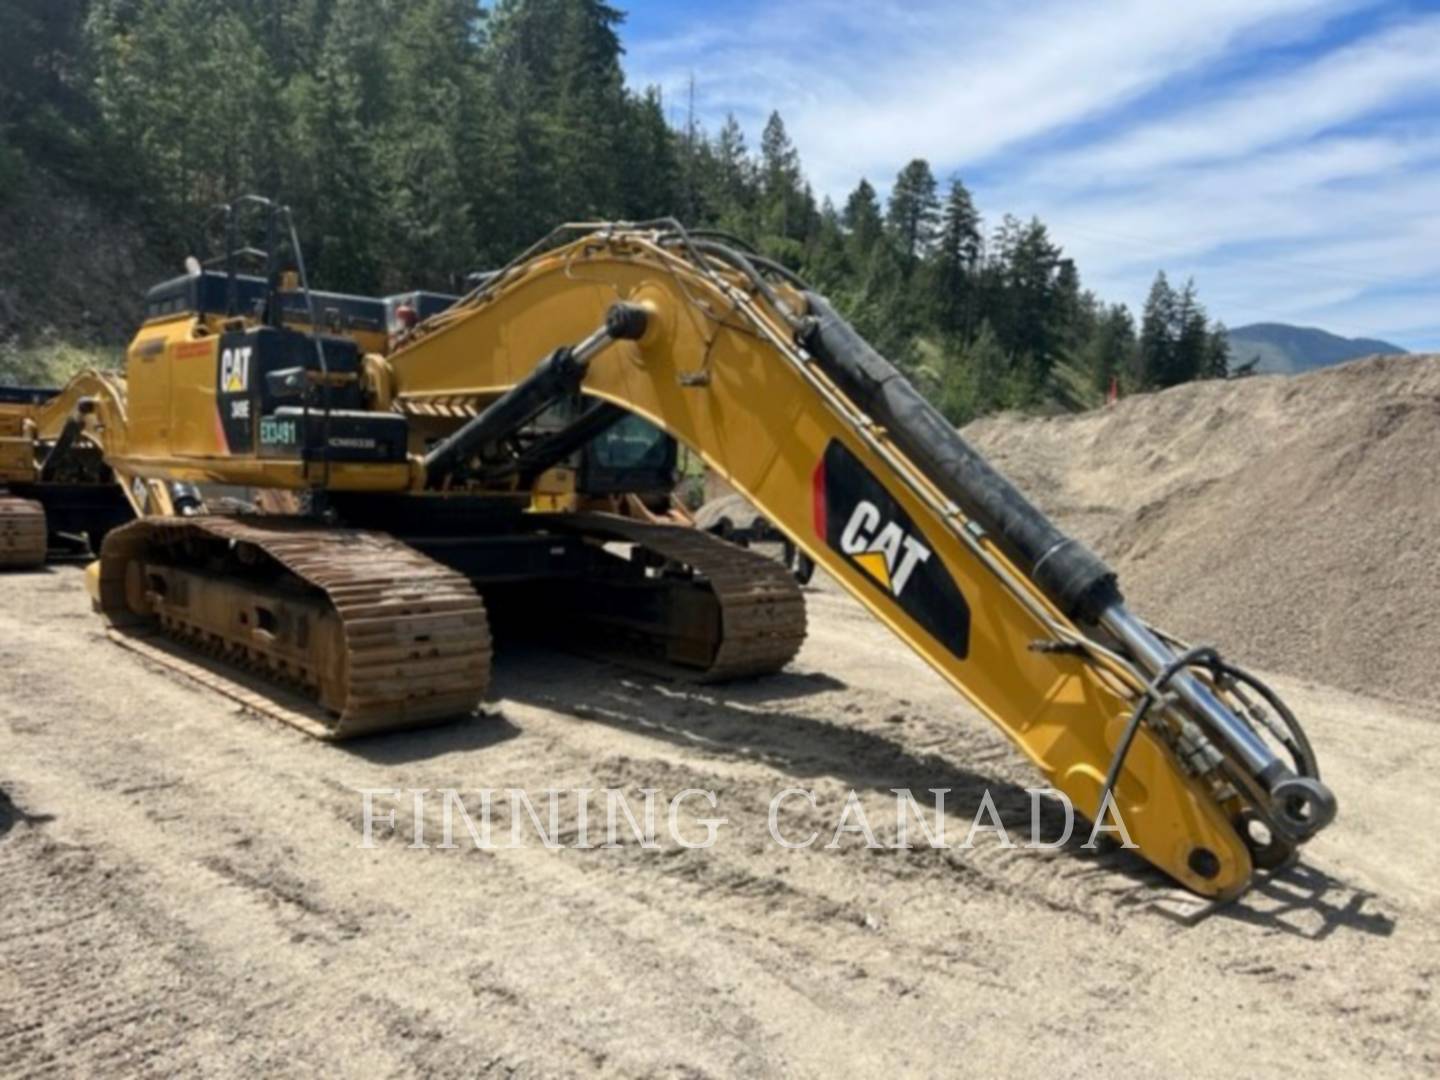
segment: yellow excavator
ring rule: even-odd
[[[520,620],[631,663],[722,679],[776,672],[795,655],[805,635],[804,599],[784,566],[663,517],[662,504],[678,439],[997,726],[1083,814],[1117,810],[1138,853],[1192,891],[1217,898],[1237,895],[1257,869],[1276,869],[1333,819],[1337,807],[1296,718],[1265,684],[1208,648],[1187,648],[1128,610],[1111,569],[1027,502],[827,302],[790,271],[730,237],[665,221],[565,225],[457,298],[422,294],[376,299],[311,291],[288,211],[253,196],[289,249],[254,276],[199,265],[148,293],[146,319],[127,351],[125,379],[89,373],[49,402],[34,438],[58,469],[82,447],[98,448],[137,519],[105,533],[91,587],[116,639],[184,667],[253,706],[333,739],[470,714],[486,691],[491,657],[490,617]],[[289,514],[213,513],[227,490],[282,497]]]
[[[106,465],[99,444],[79,435],[79,427],[71,426],[65,439],[42,440],[41,431],[65,433],[76,402],[93,390],[96,381],[106,381],[119,388],[117,376],[92,373],[75,380],[66,390],[0,387],[0,569],[37,567],[54,555],[80,556],[98,549],[107,531],[133,517],[129,502]],[[108,395],[123,398],[123,388]]]

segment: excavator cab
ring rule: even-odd
[[[642,418],[632,414],[624,417],[587,445],[581,452],[578,490],[585,495],[600,496],[620,494],[653,495],[670,492],[676,480],[678,449],[675,440]]]

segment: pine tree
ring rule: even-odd
[[[981,253],[980,217],[964,184],[957,178],[952,181],[943,211],[934,259],[933,291],[935,316],[938,328],[945,334],[967,334],[976,313],[978,285],[976,279]]]
[[[1175,329],[1177,310],[1177,298],[1163,271],[1158,271],[1144,306],[1139,344],[1139,374],[1141,387],[1148,389],[1173,385],[1171,379],[1176,367],[1176,340]]]
[[[681,211],[683,182],[675,135],[665,120],[659,89],[652,87],[631,107],[627,135],[628,165],[624,172],[624,199],[623,216],[633,221],[662,216],[677,216]]]
[[[1068,339],[1066,289],[1078,288],[1078,279],[1062,282],[1061,250],[1051,242],[1045,226],[1035,217],[1025,224],[1007,214],[994,236],[984,282],[986,293],[984,309],[1004,349],[1014,357],[1028,357],[1042,383]]]
[[[95,111],[84,76],[84,29],[87,4],[70,0],[8,0],[0,6],[0,147],[0,206],[21,182],[26,161],[86,185],[101,188],[114,179],[107,175],[108,160],[94,161]],[[7,160],[14,176],[7,182]]]
[[[846,238],[840,217],[831,200],[827,197],[820,208],[818,223],[807,249],[805,264],[805,272],[810,281],[823,293],[843,288],[853,273],[848,252]]]
[[[473,255],[472,213],[461,163],[462,103],[470,84],[470,66],[476,36],[475,9],[461,0],[423,0],[405,6],[385,40],[395,99],[405,106],[392,112],[379,143],[387,191],[384,202],[388,267],[382,283],[387,288],[456,288]]]
[[[887,244],[877,244],[859,270],[861,275],[858,288],[842,302],[842,307],[861,335],[883,355],[903,370],[910,371],[916,361],[915,338],[918,329],[916,308],[911,302],[899,256]]]
[[[748,152],[743,132],[734,114],[729,114],[710,147],[711,168],[706,183],[707,201],[714,209],[714,220],[720,227],[752,237],[758,229],[754,214],[757,202],[758,177],[755,164]]]
[[[799,156],[786,131],[785,126],[778,112],[772,112],[762,133],[761,148],[760,181],[762,204],[760,225],[764,235],[794,241],[804,240],[806,224],[805,201]]]
[[[1199,377],[1207,379],[1225,379],[1230,377],[1230,346],[1227,329],[1222,323],[1216,322],[1209,332],[1204,362]]]
[[[850,237],[850,245],[854,260],[867,261],[875,247],[884,237],[884,227],[878,197],[875,190],[863,177],[848,198],[841,220]]]
[[[891,193],[887,210],[887,224],[902,257],[902,265],[907,276],[912,273],[921,258],[929,255],[940,219],[940,206],[937,194],[937,185],[928,163],[922,159],[914,159],[898,175]]]
[[[1208,362],[1209,343],[1208,322],[1205,310],[1198,300],[1193,279],[1188,278],[1178,297],[1172,334],[1175,342],[1173,365],[1164,385],[1176,385],[1199,378]]]
[[[621,213],[621,163],[625,161],[625,140],[615,137],[626,128],[628,119],[641,142],[654,143],[646,117],[627,110],[617,28],[623,17],[618,10],[596,0],[570,0],[558,9],[558,34],[553,37],[554,100],[548,111],[549,157],[553,165],[556,204],[550,209],[562,219],[581,220],[611,217]]]
[[[375,225],[380,216],[380,197],[372,141],[377,131],[378,101],[366,99],[378,89],[366,81],[366,72],[381,54],[380,38],[365,0],[337,0],[315,62],[315,73],[299,72],[287,91],[295,109],[289,189],[312,275],[328,288],[361,293],[379,288],[381,252]]]
[[[963,345],[946,350],[936,405],[952,424],[960,426],[977,417],[1005,406],[1011,374],[1012,362],[988,321],[982,320],[975,335]]]
[[[705,215],[701,179],[702,164],[705,148],[705,142],[696,113],[696,85],[693,70],[688,80],[686,103],[686,119],[684,129],[679,135],[676,151],[679,163],[679,214],[683,222],[699,222]]]
[[[1089,374],[1092,388],[1099,393],[1107,393],[1113,384],[1131,385],[1134,378],[1138,345],[1133,317],[1125,305],[1113,305],[1098,315],[1094,328],[1079,350],[1080,367]]]

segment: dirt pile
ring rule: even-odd
[[[1095,546],[1118,569],[1126,596],[1140,613],[1189,640],[1216,644],[1240,661],[1382,696],[1440,702],[1440,684],[1435,681],[1436,612],[1440,610],[1440,357],[1375,357],[1296,377],[1279,376],[1192,385],[1128,399],[1096,413],[1048,418],[991,417],[969,425],[963,433],[1062,525]]]

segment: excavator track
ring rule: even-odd
[[[309,520],[272,517],[251,519],[212,517],[142,519],[111,532],[104,542],[100,564],[99,603],[117,641],[196,678],[250,707],[329,741],[425,726],[473,712],[488,686],[492,646],[485,606],[467,579],[384,533],[318,526]],[[154,644],[157,634],[188,648],[189,656]],[[278,684],[279,695],[265,694],[265,686]]]
[[[47,526],[44,508],[39,502],[0,493],[0,568],[28,568],[43,565],[47,555]]]
[[[585,613],[587,620],[609,629],[649,638],[668,664],[678,665],[688,676],[712,683],[775,673],[793,659],[806,637],[806,608],[800,588],[785,568],[771,560],[687,526],[644,523],[606,514],[572,514],[551,519],[558,526],[597,540],[632,544],[646,552],[648,561],[661,564],[661,576],[647,579],[648,588],[658,581],[671,588],[659,625],[643,626],[640,620],[598,605]]]

